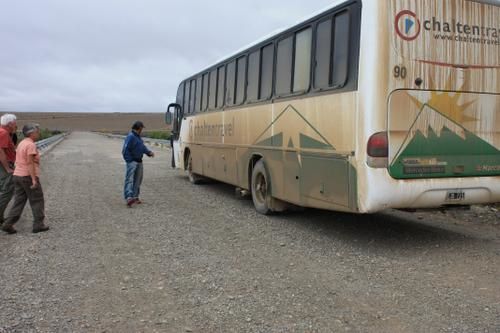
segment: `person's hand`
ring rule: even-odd
[[[36,178],[32,178],[32,186],[29,188],[34,189],[38,186],[38,182]]]
[[[155,156],[154,152],[151,152],[147,155],[152,158],[153,157]]]
[[[6,171],[8,171],[6,172],[10,174],[14,173],[14,169],[13,169],[9,167]]]

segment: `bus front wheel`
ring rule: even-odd
[[[271,201],[270,180],[270,177],[269,177],[263,161],[259,160],[255,165],[252,172],[251,184],[252,194],[252,198],[255,208],[258,212],[262,214],[267,215],[271,213],[271,209],[270,205]]]
[[[189,181],[193,184],[200,184],[202,180],[202,177],[192,171],[192,167],[193,163],[191,154],[189,154],[188,159],[187,167],[186,170],[188,175]]]

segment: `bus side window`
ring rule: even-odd
[[[209,109],[213,111],[216,107],[217,93],[217,70],[215,69],[210,72],[210,77],[209,82],[210,80],[209,91]]]
[[[274,44],[270,44],[263,47],[262,50],[261,62],[260,75],[259,100],[266,100],[272,97],[273,78],[274,56]]]
[[[248,61],[248,74],[247,97],[247,102],[254,102],[258,100],[259,77],[260,75],[260,55],[261,51],[259,50],[253,52],[249,54]]]
[[[331,85],[334,87],[340,88],[344,86],[347,80],[349,63],[349,28],[350,20],[348,11],[345,11],[335,16],[334,35],[334,45],[332,57],[332,62],[333,64]]]
[[[203,86],[202,91],[201,110],[202,111],[206,111],[208,106],[208,100],[209,80],[209,73],[205,73],[204,75],[203,73],[202,82]]]
[[[217,87],[217,91],[216,108],[221,109],[224,105],[225,84],[225,65],[218,67],[217,72],[217,81],[218,79]]]
[[[293,92],[304,92],[308,90],[310,85],[311,59],[312,37],[312,28],[307,28],[297,33],[296,33],[294,66],[293,85]]]
[[[202,103],[201,104],[202,98],[202,77],[201,75],[197,78],[196,83],[196,106],[194,112],[197,112],[201,111],[201,107]]]
[[[227,66],[226,73],[226,95],[225,97],[226,105],[230,106],[235,104],[235,86],[236,64],[236,60],[232,60]]]
[[[190,92],[190,85],[189,81],[186,81],[185,84],[185,92],[183,100],[184,100],[183,105],[183,109],[185,114],[189,113]]]
[[[193,113],[195,109],[195,103],[196,85],[196,79],[192,79],[190,82],[190,96],[188,113]]]
[[[316,35],[315,61],[314,74],[314,85],[315,89],[326,89],[330,87],[337,88],[342,88],[346,83],[348,78],[349,60],[349,28],[350,20],[349,11],[344,11],[332,17],[317,24]]]
[[[291,94],[292,82],[292,57],[294,36],[290,36],[278,42],[277,56],[276,73],[276,85],[275,90],[277,96],[285,96]]]
[[[317,89],[322,89],[330,87],[331,59],[332,31],[332,20],[328,19],[319,23],[316,30],[315,64],[314,71],[314,87]]]
[[[237,74],[235,92],[235,105],[239,105],[243,103],[245,99],[246,78],[247,66],[247,60],[246,56],[243,56],[237,59]]]

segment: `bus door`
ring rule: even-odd
[[[168,125],[171,125],[171,133],[170,142],[172,150],[172,157],[171,164],[173,168],[180,166],[180,141],[179,143],[181,125],[183,117],[183,113],[182,108],[179,104],[175,103],[170,103],[165,116],[165,120]]]

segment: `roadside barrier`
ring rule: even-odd
[[[60,134],[53,136],[52,136],[46,139],[42,140],[36,142],[37,147],[41,152],[45,152],[49,147],[53,147],[54,146],[65,138],[68,134],[69,133],[62,133],[64,134]]]

